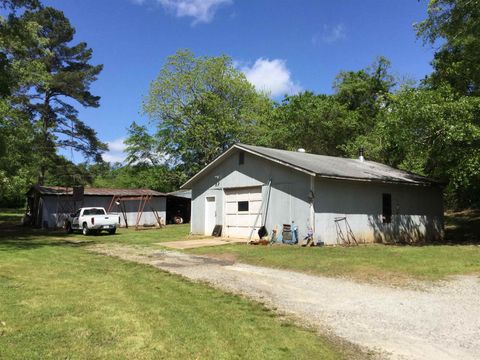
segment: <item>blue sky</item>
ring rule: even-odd
[[[101,140],[109,143],[111,151],[104,156],[107,161],[121,160],[126,128],[134,121],[146,124],[147,120],[141,113],[142,98],[147,94],[150,82],[155,78],[166,58],[180,48],[188,48],[198,55],[229,55],[257,88],[270,91],[273,98],[280,99],[283,94],[309,90],[320,93],[331,93],[333,79],[340,70],[356,70],[368,66],[380,54],[391,60],[394,73],[399,76],[419,80],[431,72],[432,49],[416,39],[412,24],[425,18],[427,2],[415,0],[322,0],[116,0],[45,0],[44,4],[63,10],[76,29],[76,41],[85,41],[94,49],[93,63],[105,65],[98,81],[92,87],[92,93],[101,96],[101,106],[96,109],[84,109],[79,106],[81,118],[97,131]],[[77,154],[73,160],[78,161],[82,158]]]

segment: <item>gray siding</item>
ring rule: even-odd
[[[244,165],[238,165],[238,149],[212,169],[202,175],[192,186],[191,229],[192,233],[205,234],[205,204],[207,196],[216,196],[216,224],[224,225],[225,221],[224,207],[225,201],[225,189],[258,186],[262,186],[263,199],[266,198],[268,181],[272,179],[272,187],[265,225],[270,233],[276,227],[281,228],[282,224],[289,224],[293,222],[299,227],[299,238],[305,237],[313,216],[315,240],[330,244],[337,244],[338,233],[334,219],[344,216],[357,241],[362,242],[388,242],[399,239],[410,241],[433,240],[443,236],[443,214],[442,191],[440,187],[406,185],[314,178],[314,207],[312,211],[309,200],[312,176],[302,172],[246,152]],[[382,193],[389,193],[392,197],[392,221],[388,224],[382,224]],[[346,234],[345,222],[341,222],[342,230]]]
[[[334,219],[338,217],[345,217],[357,240],[364,242],[389,242],[399,239],[408,240],[432,240],[443,236],[443,209],[441,188],[410,185],[404,185],[333,180],[317,178],[315,184],[315,231],[317,239],[329,244],[337,244],[337,232]],[[383,224],[382,217],[382,193],[389,193],[392,197],[392,219],[390,224]],[[345,232],[343,221],[342,231]]]
[[[46,224],[50,228],[58,228],[63,227],[66,219],[73,210],[73,202],[70,197],[62,196],[43,196],[42,219],[42,227]],[[159,216],[166,220],[166,197],[153,197],[148,205],[146,205],[139,224],[142,225],[155,225],[157,222],[151,207],[157,211]],[[76,204],[76,208],[85,207],[103,207],[107,210],[113,197],[109,196],[85,196],[84,201]],[[139,205],[139,201],[126,201],[125,204],[128,226],[135,226]],[[121,219],[121,227],[126,226],[120,209],[115,205],[111,213],[118,213]]]
[[[272,186],[266,221],[266,226],[270,233],[275,226],[279,228],[284,224],[289,224],[293,221],[298,225],[301,234],[305,234],[307,229],[309,212],[308,197],[310,180],[308,175],[245,152],[245,162],[242,166],[238,164],[238,151],[204,175],[192,187],[192,205],[191,232],[197,234],[205,234],[205,197],[215,195],[217,212],[216,224],[224,225],[225,218],[224,213],[224,189],[258,186],[262,186],[263,198],[266,198],[269,180],[272,179]]]

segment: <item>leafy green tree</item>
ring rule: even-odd
[[[0,8],[13,10],[22,9],[20,8],[32,9],[39,8],[41,3],[37,0],[1,0],[0,3]]]
[[[82,185],[87,186],[92,184],[94,180],[93,174],[90,173],[88,165],[86,163],[76,164],[65,157],[60,155],[56,155],[55,160],[47,165],[45,183],[51,185],[73,187],[71,186]]]
[[[280,105],[276,107],[270,128],[267,146],[292,150],[303,148],[312,153],[336,156],[341,156],[345,154],[342,148],[358,131],[358,117],[356,112],[349,110],[334,97],[325,95],[316,95],[311,92],[306,92],[286,97]]]
[[[146,126],[136,124],[134,121],[128,129],[128,138],[125,140],[127,157],[126,160],[129,165],[134,164],[159,165],[162,159],[157,149],[158,144],[154,136],[150,135],[146,127]]]
[[[183,172],[172,169],[165,165],[159,165],[155,166],[143,164],[135,164],[137,165],[117,166],[111,166],[110,169],[106,169],[95,177],[93,184],[98,187],[125,188],[147,188],[162,192],[170,192],[176,190],[187,178]]]
[[[234,143],[239,141],[250,142],[263,131],[260,126],[271,110],[272,102],[263,94],[259,94],[240,71],[234,67],[230,58],[226,56],[214,57],[195,57],[189,50],[182,50],[167,59],[156,80],[152,82],[149,94],[145,100],[144,111],[158,126],[156,137],[158,141],[158,151],[167,155],[171,165],[183,164],[186,174],[191,175],[195,173]]]
[[[0,170],[3,174],[0,187],[0,203],[14,204],[23,196],[24,188],[13,185],[27,183],[32,180],[31,173],[31,167],[35,162],[35,156],[26,156],[32,148],[33,139],[31,135],[33,131],[28,118],[28,114],[15,108],[12,104],[11,94],[35,80],[40,80],[44,74],[42,65],[29,56],[29,51],[40,48],[40,41],[37,34],[38,24],[21,20],[15,13],[39,8],[40,4],[34,0],[1,0],[0,6],[5,16],[0,15]],[[17,192],[21,196],[14,196]]]
[[[392,90],[396,83],[394,78],[389,72],[391,64],[385,57],[379,57],[370,67],[357,71],[343,71],[338,74],[333,85],[335,92],[336,99],[342,104],[346,106],[348,110],[356,111],[361,120],[362,128],[361,130],[363,134],[369,132],[372,128],[380,108],[387,105],[388,95]]]
[[[165,154],[160,154],[158,148],[158,140],[148,132],[146,126],[137,125],[134,121],[128,130],[129,137],[125,140],[127,157],[127,166],[116,167],[110,174],[97,182],[104,181],[110,177],[111,184],[117,187],[144,187],[163,192],[168,192],[177,190],[180,185],[187,180],[184,164],[168,165]],[[113,173],[116,176],[112,177]]]
[[[462,94],[480,96],[480,0],[430,0],[428,8],[428,18],[416,25],[417,35],[438,48],[435,53],[432,63],[434,71],[426,82],[438,87],[445,82]]]
[[[23,205],[27,188],[34,182],[36,174],[36,163],[37,157],[31,152],[33,141],[33,129],[27,117],[11,108],[7,102],[0,100],[0,141],[0,206],[6,207],[11,206],[17,207]]]
[[[7,17],[0,16],[0,98],[4,99],[22,86],[26,86],[29,83],[43,80],[43,64],[30,56],[31,52],[40,50],[42,42],[38,34],[39,26],[36,22],[30,21],[16,15],[18,11],[35,10],[40,8],[39,2],[35,0],[2,0],[0,3],[0,9],[7,11]]]
[[[18,0],[5,1],[0,1],[0,8],[7,12],[6,17],[0,16],[0,206],[22,206],[25,200],[25,191],[35,178],[35,166],[38,159],[35,153],[31,151],[34,140],[33,135],[34,131],[27,112],[18,109],[13,104],[11,95],[34,81],[40,81],[44,76],[42,64],[28,56],[31,50],[38,49],[41,43],[37,34],[38,24],[22,20],[15,15],[17,11],[22,12],[29,9],[38,9],[40,4],[36,1]]]
[[[458,207],[480,205],[480,98],[466,96],[458,97],[448,86],[437,89],[405,89],[392,96],[390,106],[382,110],[374,130],[364,139],[373,149],[371,157],[396,167],[438,179],[447,184],[446,191],[448,205]]]

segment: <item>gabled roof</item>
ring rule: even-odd
[[[431,179],[401,170],[379,163],[371,161],[347,158],[336,157],[284,150],[241,144],[234,145],[186,182],[181,188],[184,189],[190,188],[193,183],[211,168],[218,164],[236,149],[244,151],[311,175],[326,178],[360,181],[381,182],[429,186],[434,185],[439,183]]]
[[[168,196],[181,197],[181,198],[190,199],[192,198],[192,194],[191,190],[179,190],[175,191],[167,193]]]
[[[87,196],[140,196],[144,195],[159,196],[165,196],[165,194],[153,190],[147,189],[126,189],[104,188],[94,188],[84,187],[84,195]],[[43,195],[72,195],[73,191],[72,187],[47,186],[33,185],[29,192],[33,191],[37,191]]]

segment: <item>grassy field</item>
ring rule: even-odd
[[[0,210],[0,359],[109,359],[208,358],[291,359],[314,358],[329,359],[352,358],[352,347],[331,340],[277,318],[275,314],[260,305],[200,284],[195,284],[149,267],[87,252],[83,247],[91,243],[109,243],[148,246],[163,242],[188,238],[189,225],[169,226],[160,230],[139,231],[122,229],[114,236],[85,236],[78,234],[68,235],[61,231],[47,232],[18,226],[22,216],[15,210]],[[376,245],[345,248],[341,247],[306,248],[292,246],[262,246],[229,245],[189,250],[195,253],[223,257],[235,257],[238,261],[323,275],[398,283],[408,279],[437,280],[450,275],[480,273],[480,247],[475,245],[389,246]],[[450,214],[446,228],[450,243],[474,243],[477,235],[477,214]],[[366,356],[358,351],[358,358]]]
[[[233,257],[238,261],[265,266],[295,270],[319,275],[348,277],[368,281],[377,280],[390,283],[401,283],[412,278],[422,280],[437,280],[453,275],[480,273],[480,246],[476,245],[480,243],[480,211],[464,211],[456,213],[448,213],[446,217],[446,245],[436,245],[416,247],[410,246],[391,246],[375,245],[352,247],[301,248],[296,246],[262,246],[230,245],[218,247],[207,247],[188,251],[193,253],[224,257]],[[155,246],[161,242],[188,239],[189,224],[168,226],[164,229],[136,231],[132,229],[119,229],[115,236],[103,235],[85,237],[81,234],[67,235],[62,231],[47,233],[40,230],[17,228],[6,241],[22,244],[25,239],[33,243],[54,238],[58,240],[71,241],[86,241],[109,244],[109,243],[148,246]],[[0,210],[0,223],[17,222],[21,219],[15,211]],[[5,236],[0,233],[0,239]]]
[[[446,242],[453,244],[473,244],[480,245],[480,210],[466,210],[462,211],[456,212],[447,211],[445,218],[445,232]]]
[[[480,273],[480,246],[443,246],[405,247],[374,245],[351,247],[337,247],[303,248],[296,246],[266,246],[228,245],[228,246],[194,249],[189,251],[198,254],[206,254],[214,256],[226,256],[233,257],[238,261],[252,264],[300,271],[318,275],[346,277],[363,280],[378,280],[393,283],[402,282],[411,278],[422,280],[438,280],[450,275]]]
[[[115,235],[108,235],[105,231],[99,235],[94,235],[86,237],[80,233],[68,234],[63,230],[51,231],[47,231],[20,226],[23,214],[22,209],[0,209],[0,226],[2,226],[2,231],[0,234],[0,241],[3,237],[3,241],[16,242],[26,240],[30,240],[36,242],[44,240],[60,240],[62,239],[70,241],[90,241],[98,243],[119,243],[133,245],[151,245],[159,242],[182,240],[187,239],[190,229],[190,224],[174,225],[168,225],[161,229],[136,230],[132,228],[127,229],[123,228],[119,229]]]
[[[51,234],[14,227],[3,217],[0,229],[0,359],[236,359],[246,358],[251,359],[333,359],[350,358],[351,349],[282,320],[260,305],[233,295],[223,293],[201,284],[195,284],[149,267],[90,253],[83,248],[84,244],[70,243],[72,239],[86,239],[80,235],[67,236],[60,233]],[[187,228],[183,226],[151,231],[121,231],[115,236],[91,236],[92,241],[111,241],[138,244],[158,242],[168,236],[170,240],[184,238]]]
[[[0,208],[0,225],[3,224],[17,224],[21,223],[23,215],[23,209],[8,209]]]
[[[316,275],[339,276],[369,281],[379,281],[394,284],[401,284],[410,279],[429,280],[438,280],[453,275],[480,273],[480,211],[469,211],[447,213],[445,231],[446,236],[444,244],[424,246],[394,246],[372,245],[345,248],[341,247],[303,248],[295,246],[275,246],[271,247],[238,245],[196,249],[190,251],[199,254],[208,254],[213,256],[232,257],[239,261],[257,265],[267,266],[311,273]]]

